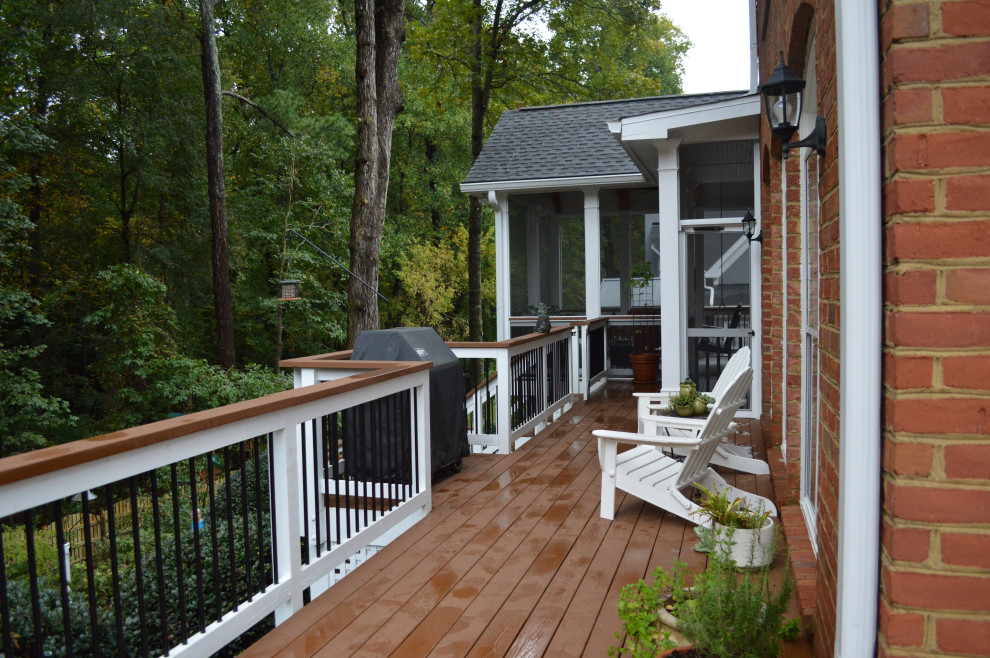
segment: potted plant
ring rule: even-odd
[[[695,414],[695,410],[694,403],[696,399],[694,396],[681,394],[669,396],[668,403],[668,409],[683,417],[688,417]]]
[[[680,394],[686,396],[695,397],[697,394],[696,384],[689,378],[687,378],[680,383]]]
[[[655,337],[651,326],[652,316],[644,316],[648,326],[637,325],[633,332],[633,350],[630,354],[629,359],[633,371],[634,383],[640,385],[651,384],[655,382],[660,355],[656,351]],[[642,301],[648,297],[652,300],[653,281],[652,264],[647,261],[631,267],[630,276],[627,285],[631,293],[635,294]]]
[[[705,658],[765,658],[780,654],[780,637],[785,632],[784,615],[788,608],[794,583],[786,568],[784,580],[776,591],[770,586],[768,565],[752,572],[738,570],[727,547],[723,546],[710,557],[706,570],[695,578],[691,604],[677,606],[681,629],[694,649],[672,655]]]
[[[642,580],[623,587],[618,604],[618,613],[623,625],[624,636],[617,631],[614,636],[622,643],[617,647],[613,645],[608,652],[609,656],[631,656],[635,658],[656,656],[658,652],[675,648],[677,644],[671,639],[672,630],[664,627],[660,612],[668,604],[674,609],[682,603],[684,593],[687,589],[684,582],[684,565],[678,562],[670,574],[661,567],[654,569],[652,584]],[[666,603],[672,598],[673,603]]]
[[[775,543],[775,526],[769,510],[757,509],[750,509],[740,497],[729,501],[727,490],[715,493],[699,485],[705,495],[697,513],[707,519],[716,545],[727,545],[731,557],[739,567],[762,567],[772,562]]]

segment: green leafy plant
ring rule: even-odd
[[[623,623],[625,638],[617,631],[615,635],[622,644],[617,647],[613,645],[609,650],[609,656],[629,655],[635,658],[645,658],[654,656],[660,651],[673,648],[677,645],[670,639],[671,631],[664,628],[659,617],[659,611],[668,597],[673,596],[676,609],[685,599],[684,565],[678,562],[670,573],[659,567],[653,572],[653,582],[648,584],[643,580],[623,586],[618,605],[618,614]]]
[[[701,393],[696,396],[703,400],[708,404],[713,404],[716,402],[715,398],[709,395]]]
[[[731,528],[744,529],[759,529],[766,525],[767,519],[771,516],[771,512],[762,508],[750,509],[740,497],[729,501],[728,490],[713,492],[702,485],[698,485],[705,495],[700,503],[699,514],[717,524]]]
[[[799,618],[787,618],[783,623],[779,632],[780,638],[787,641],[792,641],[797,638],[801,631],[801,623]]]
[[[695,385],[695,383],[691,378],[687,378],[680,382],[683,385]]]
[[[696,396],[676,394],[669,397],[668,402],[668,408],[672,410],[678,407],[684,407],[692,405]]]
[[[678,607],[681,629],[699,654],[708,658],[767,658],[779,655],[784,613],[788,607],[793,586],[793,582],[785,567],[785,578],[776,592],[770,585],[768,566],[754,571],[738,571],[726,548],[720,547],[709,559],[708,568],[695,578],[692,604]]]

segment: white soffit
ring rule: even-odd
[[[725,123],[748,125],[750,122],[733,121],[756,116],[757,120],[753,125],[757,138],[759,127],[758,119],[761,111],[760,95],[752,94],[719,102],[625,118],[618,121],[609,122],[609,129],[620,142],[649,141],[669,138],[671,130],[688,129],[698,126],[703,126],[707,129],[713,128],[712,124]]]
[[[460,183],[461,192],[476,194],[486,194],[490,191],[508,191],[515,192],[564,190],[589,187],[637,185],[648,181],[643,175],[638,173],[598,176],[520,180],[471,183]]]

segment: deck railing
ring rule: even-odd
[[[342,379],[0,460],[0,652],[4,655],[208,655],[224,648],[236,649],[238,637],[261,624],[281,623],[334,581],[352,556],[426,515],[431,508],[429,442],[428,363],[346,364],[331,370]],[[72,562],[66,521],[83,524],[83,560]]]
[[[539,432],[547,421],[571,405],[577,390],[577,360],[576,333],[568,326],[554,328],[548,334],[536,333],[504,341],[475,343],[453,342],[447,344],[461,361],[467,378],[466,412],[468,420],[468,440],[473,445],[497,448],[500,453],[507,454],[517,439]]]

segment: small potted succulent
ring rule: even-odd
[[[696,399],[695,396],[680,394],[669,396],[668,403],[668,409],[680,416],[685,417],[690,417],[696,413],[694,404]]]
[[[697,395],[697,391],[696,384],[689,378],[687,378],[680,383],[680,389],[679,391],[681,395],[689,396],[693,397]]]

